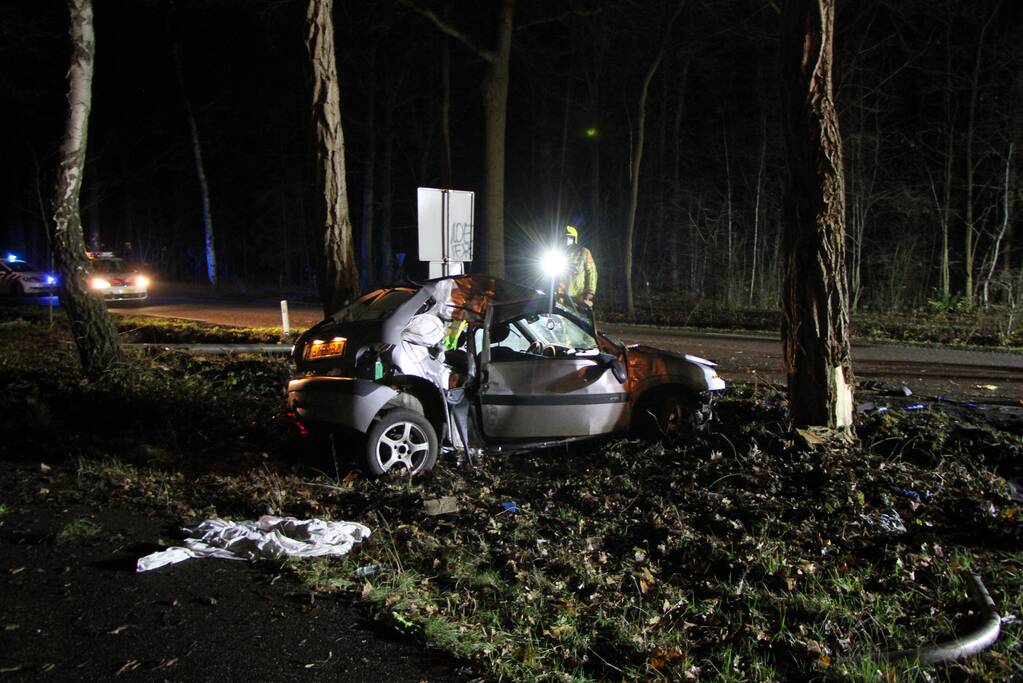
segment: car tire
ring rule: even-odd
[[[423,415],[406,409],[394,409],[383,414],[373,425],[367,435],[364,456],[364,463],[368,472],[374,476],[381,476],[395,469],[404,470],[408,474],[415,475],[432,469],[436,462],[439,450],[438,438],[432,425]]]
[[[675,391],[655,395],[644,401],[639,423],[638,436],[652,440],[665,439],[675,441],[687,441],[706,431],[709,425],[709,414],[695,397],[687,393]]]
[[[11,296],[18,298],[24,298],[25,294],[24,286],[19,282],[15,282],[11,288]]]

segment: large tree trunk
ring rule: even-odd
[[[361,236],[361,254],[362,260],[361,282],[363,289],[376,285],[375,249],[374,244],[376,189],[376,153],[377,149],[376,110],[377,89],[376,84],[376,55],[375,50],[370,56],[369,91],[368,95],[365,134],[367,150],[364,166],[362,223]]]
[[[204,234],[204,247],[206,259],[206,277],[209,284],[215,288],[218,283],[215,245],[209,188],[202,155],[202,151],[198,128],[189,97],[188,97],[181,65],[178,44],[173,46],[173,55],[176,73],[184,105],[192,143],[193,153],[200,193]]]
[[[88,119],[91,107],[95,42],[91,0],[69,0],[71,41],[72,45],[69,72],[69,107],[53,199],[53,255],[60,278],[60,301],[69,318],[84,373],[88,378],[96,378],[116,364],[125,360],[114,326],[107,313],[104,302],[88,292],[89,267],[86,258],[79,204],[87,142]]]
[[[485,208],[485,271],[494,276],[503,277],[505,271],[504,244],[504,191],[507,114],[507,102],[515,0],[501,0],[497,23],[497,34],[494,50],[483,49],[467,36],[430,10],[420,7],[412,0],[398,0],[403,4],[418,12],[428,19],[442,32],[460,42],[479,56],[488,66],[482,85],[485,135]]]
[[[485,271],[494,276],[503,277],[505,270],[504,241],[504,202],[506,131],[507,125],[507,103],[513,23],[514,0],[502,0],[498,24],[497,40],[482,87],[485,119],[485,167],[486,171],[485,204],[486,238]]]
[[[306,45],[312,69],[312,109],[317,161],[316,176],[316,193],[314,229],[322,231],[320,239],[311,241],[316,268],[319,291],[325,314],[329,315],[339,309],[358,293],[358,274],[355,262],[351,220],[347,192],[343,134],[340,115],[340,98],[335,55],[333,19],[333,0],[309,0],[306,15]]]
[[[832,52],[835,0],[790,0],[783,5],[782,63],[784,95],[783,118],[788,149],[790,177],[786,193],[785,256],[782,337],[792,418],[797,425],[848,429],[852,423],[852,371],[848,334],[848,299],[845,269],[845,204],[841,141],[832,92]]]
[[[443,34],[442,39],[441,86],[440,123],[442,143],[442,169],[441,174],[442,188],[452,189],[452,177],[453,173],[452,160],[452,146],[450,126],[451,91],[451,77],[450,41],[447,36]],[[450,0],[446,0],[444,8],[445,16],[445,21],[449,21],[451,4]]]

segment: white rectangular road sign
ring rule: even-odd
[[[462,264],[471,261],[473,256],[474,201],[474,193],[470,191],[449,190],[430,188],[418,188],[419,260],[446,265]]]

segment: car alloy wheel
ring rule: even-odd
[[[438,441],[432,425],[421,415],[410,410],[398,409],[384,414],[369,432],[367,442],[367,465],[370,472],[378,476],[395,469],[403,469],[410,474],[415,474],[432,469],[436,461],[438,450]]]

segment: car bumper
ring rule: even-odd
[[[398,392],[388,386],[369,380],[332,377],[311,377],[290,381],[288,389],[288,408],[299,421],[348,427],[363,432],[367,432],[374,418],[389,401],[397,396]]]
[[[27,282],[21,281],[21,287],[26,295],[47,295],[54,294],[56,290],[56,286],[52,284]]]
[[[96,290],[106,301],[137,300],[143,300],[147,298],[148,292],[146,288],[134,287],[114,287],[104,290]]]

